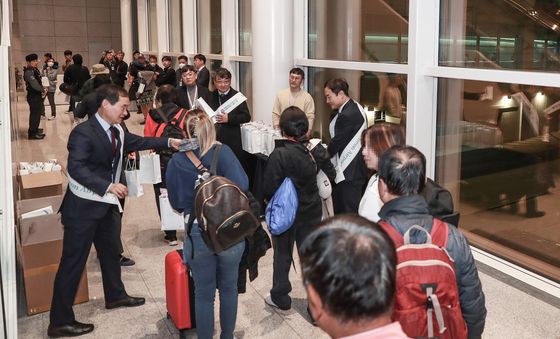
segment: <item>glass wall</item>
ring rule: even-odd
[[[158,40],[157,19],[157,11],[156,13],[157,1],[155,0],[148,0],[148,40],[149,44],[148,49],[151,51],[158,51]]]
[[[436,173],[437,180],[452,191],[456,207],[461,213],[460,228],[466,231],[473,243],[490,252],[497,252],[500,246],[536,259],[554,268],[538,268],[525,260],[518,260],[518,264],[538,270],[557,280],[560,278],[560,230],[557,226],[557,207],[560,196],[560,190],[555,182],[560,182],[560,89],[556,88],[476,81],[440,79],[439,86]],[[492,242],[480,242],[480,237]]]
[[[222,54],[222,25],[221,0],[197,0],[197,18],[198,28],[197,32],[198,50],[199,53]]]
[[[182,8],[182,0],[169,0],[168,5],[168,11],[169,33],[169,47],[171,52],[183,52],[183,41]]]
[[[332,78],[345,78],[349,84],[350,97],[360,103],[368,113],[368,123],[372,124],[376,121],[385,121],[404,125],[406,118],[406,75],[343,70],[339,69],[315,68],[309,67],[307,76],[309,92],[314,99],[316,109],[313,136],[322,138],[324,142],[330,139],[328,130],[332,109],[326,103],[324,96],[324,83]]]
[[[252,55],[252,35],[251,4],[251,0],[238,0],[239,26],[239,55],[246,56]]]
[[[549,71],[559,72],[560,63],[560,21],[558,1],[552,0],[526,1],[482,0],[441,0],[440,65],[444,66]]]
[[[252,82],[252,64],[244,62],[239,62],[239,91],[244,94],[247,98],[247,103],[251,112],[252,112],[253,102],[253,98],[252,93],[253,89]]]
[[[408,0],[365,1],[357,0],[340,1],[334,0],[308,0],[309,11],[308,34],[308,50],[309,58],[394,63],[407,63],[408,45]]]

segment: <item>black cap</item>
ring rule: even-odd
[[[38,60],[38,55],[34,53],[27,55],[25,58],[26,61],[29,62],[36,60]]]

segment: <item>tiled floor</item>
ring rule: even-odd
[[[136,261],[136,266],[123,268],[123,280],[130,295],[144,296],[147,300],[145,306],[129,309],[105,310],[99,266],[94,254],[90,256],[87,269],[91,301],[74,307],[78,321],[94,322],[96,330],[83,338],[178,338],[178,332],[166,317],[164,281],[164,256],[172,249],[163,242],[163,234],[160,230],[152,188],[146,185],[144,197],[128,199],[124,216],[123,233],[126,254]],[[560,300],[545,297],[537,298],[505,283],[502,275],[480,265],[480,274],[487,299],[488,316],[484,338],[560,338]],[[239,338],[328,338],[321,330],[312,326],[307,318],[305,293],[298,272],[291,272],[293,307],[291,311],[278,311],[264,305],[264,299],[271,285],[272,269],[272,250],[260,262],[260,276],[248,285],[247,293],[240,295],[237,324],[235,336]],[[27,120],[27,107],[24,101],[18,105],[20,121],[20,140],[15,146],[14,161],[38,160],[56,158],[65,164],[66,160],[65,144],[71,125],[70,115],[63,113],[68,106],[58,106],[59,115],[54,121],[41,120],[47,136],[43,141],[29,141],[25,139]],[[28,317],[22,314],[19,323],[19,338],[45,338],[48,324],[48,313]],[[138,124],[142,116],[134,114],[127,124],[133,132],[141,133],[143,127]],[[192,330],[189,337],[197,337]],[[220,329],[217,321],[215,329]]]

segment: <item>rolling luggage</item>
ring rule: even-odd
[[[181,333],[181,339],[185,334],[185,330],[195,328],[194,287],[194,282],[190,271],[183,262],[183,250],[177,250],[167,254],[165,260],[165,279],[167,315]]]

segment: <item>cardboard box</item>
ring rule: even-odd
[[[28,316],[50,310],[55,276],[58,268],[62,252],[63,225],[61,224],[59,213],[24,219],[19,218],[18,247],[23,273]],[[52,206],[54,211],[58,211],[63,197],[61,195],[50,197],[18,201],[18,215],[43,207]],[[89,295],[86,269],[84,269],[75,299],[74,304],[89,301]]]
[[[51,172],[45,172],[23,175],[18,175],[20,196],[22,200],[29,199],[60,195],[62,194],[62,186],[63,180],[61,171],[55,171]]]

